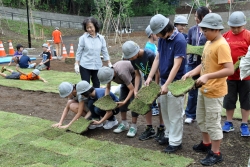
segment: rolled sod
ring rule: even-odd
[[[74,132],[77,133],[81,133],[86,131],[87,129],[88,131],[88,128],[92,121],[90,120],[88,120],[84,118],[79,118],[79,119],[72,123],[72,125],[68,128],[69,130]]]
[[[168,86],[168,90],[172,93],[172,95],[177,97],[185,94],[195,86],[195,81],[190,77],[190,78],[185,79],[187,80],[178,80],[174,82],[173,82]]]
[[[153,103],[158,96],[160,95],[160,91],[161,89],[160,85],[159,85],[154,82],[150,82],[149,86],[145,86],[140,89],[137,94],[137,98],[141,101],[148,105]]]
[[[129,104],[128,109],[132,111],[141,115],[144,115],[150,111],[151,109],[150,105],[146,104],[143,102],[136,98],[130,103],[130,106]]]
[[[105,96],[97,100],[93,105],[94,105],[100,109],[106,111],[114,110],[117,106],[117,104],[112,98],[110,95],[106,95],[108,96]]]
[[[193,54],[197,55],[202,56],[203,52],[204,46],[195,46],[188,44],[187,45],[187,54]]]

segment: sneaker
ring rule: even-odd
[[[193,150],[197,152],[209,152],[211,149],[211,143],[209,146],[205,146],[203,143],[203,141],[201,141],[200,144],[195,145],[193,146]]]
[[[158,127],[157,130],[157,134],[156,134],[154,139],[157,141],[158,141],[163,137],[164,137],[165,134],[164,133],[165,129],[162,127]]]
[[[250,136],[250,134],[248,126],[246,123],[242,123],[240,127],[241,135],[242,136]]]
[[[128,133],[127,132],[127,137],[134,137],[136,134],[137,130],[138,129],[134,127],[130,127]]]
[[[146,140],[155,136],[155,132],[154,128],[147,127],[145,131],[143,132],[139,138],[139,140]]]
[[[231,131],[234,131],[233,123],[231,122],[225,121],[223,126],[222,129],[223,132],[227,132],[227,133]]]
[[[6,67],[4,65],[1,70],[1,74],[2,73],[6,71]]]
[[[188,124],[190,124],[195,120],[191,118],[190,118],[186,118],[184,122]]]
[[[181,144],[177,146],[168,145],[166,148],[165,150],[164,148],[164,152],[167,153],[173,153],[177,151],[178,150],[182,149],[182,145]]]
[[[160,115],[159,114],[159,110],[156,108],[152,108],[152,116]]]
[[[106,129],[111,129],[118,124],[118,121],[117,120],[113,121],[109,121],[107,120],[104,125],[103,128]]]
[[[127,125],[129,124],[125,125],[122,123],[120,123],[118,127],[116,129],[115,128],[113,132],[116,133],[120,133],[129,129],[129,125]]]
[[[103,123],[96,125],[92,124],[87,128],[91,129],[95,129],[101,127],[103,127]]]
[[[219,162],[222,162],[223,161],[222,154],[218,155],[213,153],[214,152],[210,150],[207,155],[205,159],[201,160],[200,163],[205,166],[211,166]]]
[[[169,138],[166,138],[163,134],[162,139],[161,137],[158,141],[159,145],[164,145],[167,144],[165,145],[169,144]]]

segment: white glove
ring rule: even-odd
[[[110,68],[113,67],[111,62],[109,62],[108,65]]]
[[[74,69],[76,74],[78,75],[79,73],[79,66],[76,62],[75,65]]]

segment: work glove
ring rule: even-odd
[[[109,61],[108,65],[110,68],[113,67],[112,63],[110,62]]]
[[[80,71],[79,70],[79,66],[76,62],[75,64],[75,68],[74,66],[75,72],[77,75],[78,75]]]

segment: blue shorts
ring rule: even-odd
[[[6,76],[5,78],[8,79],[20,79],[20,77],[21,73],[17,72],[12,72],[12,74]]]

